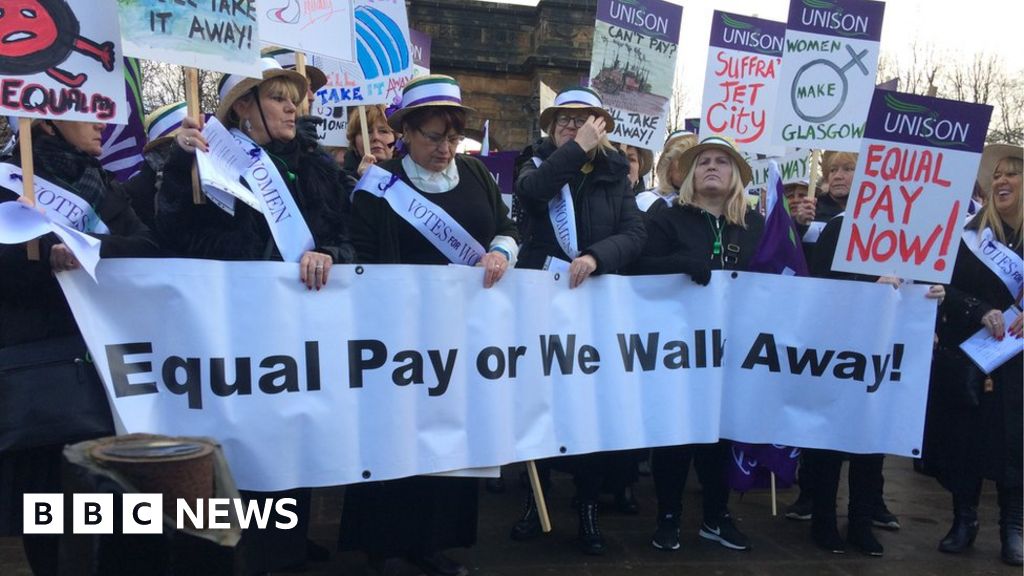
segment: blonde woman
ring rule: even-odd
[[[657,181],[656,187],[637,194],[637,203],[639,208],[646,213],[650,214],[670,206],[677,198],[686,173],[680,162],[684,153],[697,144],[697,136],[690,132],[678,131],[669,136],[655,170]]]
[[[695,283],[707,285],[713,269],[745,270],[763,232],[764,220],[758,213],[747,209],[744,188],[751,179],[751,169],[730,140],[712,136],[684,152],[679,161],[686,174],[681,184],[678,198],[673,205],[652,215],[648,220],[648,239],[643,254],[634,267],[635,272],[643,274],[688,274]],[[657,528],[651,543],[656,549],[670,551],[680,549],[680,517],[682,510],[682,493],[692,459],[703,487],[703,523],[699,531],[699,536],[733,550],[749,549],[749,540],[734,524],[728,511],[729,490],[724,477],[729,450],[727,441],[710,444],[659,447],[653,450],[651,464],[658,502]]]
[[[958,353],[958,345],[982,327],[998,340],[1022,338],[1022,314],[1010,321],[1003,312],[1021,303],[1023,264],[1021,242],[1022,214],[1022,147],[996,144],[985,147],[979,181],[990,194],[988,202],[966,227],[959,249],[945,303],[939,315],[938,340],[929,399],[925,460],[938,474],[940,482],[952,495],[954,522],[938,549],[949,554],[966,551],[979,532],[978,505],[983,479],[990,479],[996,482],[1000,515],[1001,558],[1007,565],[1022,565],[1022,486],[1024,482],[1022,423],[1024,356],[1021,352],[986,376],[975,368],[970,360]]]

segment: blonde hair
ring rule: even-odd
[[[732,168],[732,174],[729,186],[730,193],[725,203],[724,215],[727,223],[746,228],[745,216],[748,208],[739,168],[730,154],[729,158]],[[677,202],[681,205],[691,205],[699,207],[694,203],[695,187],[694,183],[695,167],[699,159],[707,150],[695,156],[679,191],[679,196]]]
[[[685,172],[685,168],[681,164],[681,158],[684,152],[697,144],[697,136],[688,134],[675,139],[670,147],[663,152],[659,158],[655,171],[657,178],[657,184],[656,188],[658,192],[664,194],[676,192],[672,184],[670,174],[673,167],[677,168],[681,173]]]
[[[1006,244],[1007,239],[1003,229],[1003,220],[996,210],[991,189],[988,200],[985,204],[979,218],[978,233],[987,228],[991,229],[1001,243]],[[1019,236],[1024,218],[1024,211],[1019,198],[1014,207],[1014,212],[1011,216],[1011,221],[1006,223],[1010,225]],[[1005,163],[1019,174],[1024,170],[1024,158],[1008,156],[999,160],[995,165],[994,171]]]
[[[298,86],[292,81],[281,77],[275,77],[263,81],[256,86],[260,96],[265,96],[271,98],[281,96],[290,101],[297,107],[306,97],[305,93],[300,93]],[[228,112],[227,123],[229,128],[239,128],[241,121],[232,104],[232,108]],[[235,102],[248,101],[254,100],[254,91],[248,91],[236,99]]]
[[[824,165],[822,172],[822,176],[824,181],[823,192],[829,193],[829,176],[832,166],[847,163],[851,163],[856,166],[859,154],[850,152],[831,152],[826,155]]]
[[[383,123],[391,131],[385,112],[385,107],[381,105],[366,106],[366,114],[368,131],[379,123]],[[346,132],[347,140],[354,149],[355,144],[355,137],[361,134],[360,116],[356,107],[352,107],[352,111],[350,112]]]

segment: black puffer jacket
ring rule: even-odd
[[[542,269],[548,256],[571,260],[558,245],[548,212],[549,201],[558,195],[564,185],[569,184],[573,196],[578,243],[581,253],[593,256],[597,262],[596,273],[614,273],[628,265],[640,255],[646,240],[646,229],[628,180],[628,162],[619,152],[598,153],[591,164],[593,168],[587,175],[580,170],[590,161],[587,153],[573,140],[556,149],[550,138],[545,138],[524,150],[517,160],[518,170],[515,191],[528,218],[529,228],[520,252],[517,268]],[[540,158],[543,163],[537,168],[532,161],[533,156]]]
[[[746,270],[749,262],[757,248],[764,230],[764,219],[757,211],[749,210],[745,213],[745,227],[726,223],[725,217],[715,217],[701,208],[691,205],[674,204],[651,215],[648,221],[648,239],[641,258],[628,271],[633,274],[665,274],[684,273],[690,275],[696,283],[707,284],[713,269]],[[713,254],[716,237],[721,240],[719,254]]]
[[[163,183],[157,195],[156,227],[169,249],[181,256],[229,260],[282,260],[264,216],[240,201],[236,202],[234,216],[229,215],[209,202],[202,205],[193,204],[190,170],[194,157],[176,147],[165,166]],[[319,152],[302,150],[294,140],[282,150],[272,150],[270,155],[282,176],[291,170],[296,176],[295,181],[285,181],[314,239],[315,251],[330,255],[335,263],[350,263],[355,261],[355,252],[348,235],[347,211],[350,188],[348,181],[334,162]]]

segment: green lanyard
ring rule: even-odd
[[[722,253],[722,244],[721,240],[722,236],[722,232],[718,220],[715,218],[713,223],[711,213],[705,212],[708,223],[713,233],[714,237],[712,259]]]

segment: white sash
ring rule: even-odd
[[[105,223],[100,219],[91,205],[72,191],[66,190],[36,175],[33,178],[36,206],[44,208],[44,215],[49,221],[57,222],[80,232],[100,234],[108,234],[109,230]],[[23,188],[21,168],[12,164],[0,163],[0,184],[21,196]]]
[[[281,175],[264,150],[241,132],[233,129],[232,134],[246,150],[250,157],[250,164],[242,175],[250,190],[259,199],[261,211],[267,222],[279,251],[285,261],[298,262],[306,251],[314,250],[315,243],[312,235]]]
[[[572,260],[579,256],[574,204],[569,186],[565,184],[562,188],[559,195],[549,201],[549,217],[557,242],[565,254]],[[540,167],[542,161],[537,157],[532,157],[535,166]]]
[[[412,226],[453,263],[473,266],[487,253],[483,246],[446,212],[404,182],[396,175],[376,166],[370,166],[356,185],[356,190],[362,190],[387,201],[392,210]]]
[[[1024,289],[1024,260],[1013,251],[995,238],[991,229],[985,228],[980,237],[976,230],[963,230],[963,240],[974,255],[990,269],[1004,284],[1014,298],[1019,297]]]

